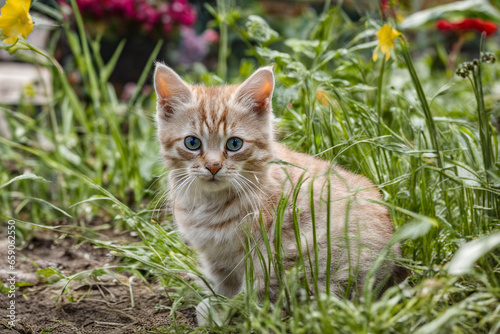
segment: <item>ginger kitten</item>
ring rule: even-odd
[[[328,162],[305,154],[292,151],[283,145],[274,141],[271,101],[274,87],[274,78],[271,66],[260,68],[241,85],[209,87],[187,84],[168,66],[157,64],[154,78],[157,100],[158,137],[161,145],[161,153],[168,169],[175,220],[184,239],[199,252],[201,265],[217,293],[231,297],[242,290],[244,283],[246,230],[250,232],[262,253],[267,254],[262,240],[259,218],[261,216],[272,246],[273,242],[275,212],[282,194],[289,195],[303,179],[297,201],[302,253],[309,252],[314,263],[313,231],[309,190],[313,182],[316,233],[318,246],[319,286],[326,289],[327,229],[327,182],[330,178],[330,232],[332,245],[330,290],[337,295],[343,295],[349,281],[354,281],[354,293],[358,292],[375,259],[393,235],[393,223],[387,208],[367,200],[382,200],[379,191],[367,178],[349,172]],[[293,226],[291,195],[283,220],[282,239],[285,268],[291,268],[299,257]],[[394,274],[396,265],[386,260],[375,276],[377,283]],[[256,278],[260,289],[264,288],[263,270],[253,253]],[[274,298],[279,286],[275,274],[271,273],[270,294]],[[399,246],[393,246],[395,257],[400,256]],[[270,162],[283,160],[284,164]],[[310,273],[309,263],[305,263]]]

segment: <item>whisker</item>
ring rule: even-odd
[[[175,187],[171,187],[169,190],[169,184],[167,184],[159,188],[158,190],[158,194],[155,195],[153,199],[155,201],[159,194],[160,197],[154,206],[153,212],[156,212],[156,218],[153,213],[153,216],[158,220],[159,220],[161,212],[162,212],[161,208],[166,207],[166,204],[169,198],[169,195],[174,193],[175,191]],[[179,174],[180,179],[179,181],[181,182],[189,177],[188,173],[183,168],[181,169],[177,169],[170,172],[171,176],[171,173],[175,173]]]
[[[254,174],[263,174],[264,172],[251,171],[249,170],[241,169],[240,171],[242,172]]]
[[[240,185],[244,192],[245,196],[247,200],[250,204],[252,209],[252,211],[257,212],[259,211],[259,204],[258,200],[259,200],[258,196],[252,188],[246,182],[245,184],[244,179],[235,178],[235,182],[236,180]],[[238,182],[240,181],[240,180],[244,182]]]
[[[159,180],[164,179],[162,178],[168,174],[168,171],[165,171],[165,172],[157,176],[156,177],[156,178],[147,189],[148,190],[150,190]]]
[[[192,175],[188,175],[182,178],[178,182],[178,183],[173,186],[172,190],[172,194],[173,196],[177,196],[179,194],[186,184],[187,184],[191,181]]]
[[[245,196],[245,194],[244,190],[237,180],[235,179],[230,179],[231,182],[235,190],[236,190],[237,196],[239,199],[241,204],[244,204],[244,201],[246,199],[241,196]]]
[[[239,175],[239,176],[245,185],[246,184],[249,189],[252,193],[259,201],[262,206],[267,209],[265,203],[262,202],[262,198],[259,195],[259,191],[261,196],[262,194],[269,202],[270,198],[267,196],[266,192],[250,180],[242,175]]]

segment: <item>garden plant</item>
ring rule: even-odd
[[[338,164],[375,182],[394,220],[395,234],[390,244],[400,243],[403,257],[397,262],[410,273],[405,281],[380,293],[368,278],[360,298],[351,299],[324,293],[311,294],[316,282],[300,278],[303,265],[316,254],[304,254],[295,268],[286,272],[281,265],[280,224],[286,205],[276,208],[276,239],[265,241],[276,246],[275,258],[269,261],[279,275],[279,296],[273,303],[255,290],[251,257],[246,262],[245,291],[230,299],[215,294],[196,264],[197,254],[179,237],[168,201],[167,170],[162,166],[156,136],[155,114],[156,98],[150,86],[155,61],[169,61],[170,46],[196,19],[193,4],[178,0],[156,12],[147,0],[149,19],[130,14],[132,33],[144,33],[155,42],[148,59],[134,65],[141,73],[126,99],[110,81],[128,38],[122,36],[109,60],[102,57],[101,48],[104,32],[94,29],[89,17],[95,1],[50,1],[8,0],[0,13],[0,48],[51,73],[48,101],[39,107],[30,103],[30,86],[24,88],[18,105],[0,105],[0,237],[15,236],[16,264],[29,255],[31,243],[44,233],[55,247],[102,249],[111,262],[72,271],[36,262],[35,284],[18,273],[15,284],[16,322],[8,319],[10,283],[1,275],[0,328],[28,332],[29,321],[22,316],[34,287],[57,287],[57,303],[70,303],[77,310],[86,296],[78,292],[80,286],[96,286],[110,277],[130,291],[130,308],[139,307],[141,295],[134,295],[134,279],[165,298],[150,307],[165,322],[126,326],[127,321],[95,322],[90,315],[92,330],[80,324],[75,332],[231,333],[500,333],[500,90],[498,65],[500,9],[497,1],[464,0],[417,11],[396,1],[382,1],[373,10],[327,0],[288,19],[268,15],[261,2],[221,0],[197,5],[210,16],[209,27],[218,30],[217,60],[206,66],[199,62],[177,66],[185,81],[210,85],[241,82],[260,66],[273,65],[276,79],[273,105],[278,139],[289,147]],[[28,39],[36,22],[29,13],[40,12],[55,21],[47,47],[35,47]],[[215,310],[205,327],[198,327],[194,318],[196,305],[209,297]],[[52,324],[34,331],[57,333],[65,319],[55,318]],[[0,252],[1,270],[8,271],[7,242]],[[61,40],[66,44],[66,57],[57,56]],[[388,254],[383,252],[373,267],[374,272]],[[161,14],[177,19],[164,23]]]

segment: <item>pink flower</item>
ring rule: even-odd
[[[136,20],[142,23],[142,26],[146,31],[151,32],[158,21],[159,21],[160,15],[155,8],[145,1],[137,5],[136,12]]]
[[[161,18],[164,30],[164,31],[168,32],[172,31],[173,27],[173,23],[172,18],[168,15],[163,15],[162,18]]]
[[[172,18],[173,21],[180,23],[184,25],[192,25],[196,21],[197,17],[195,12],[189,5],[186,0],[173,0],[170,5],[168,9],[168,13]]]
[[[152,2],[148,0],[76,0],[78,7],[83,14],[97,21],[111,21],[116,22],[123,32],[128,27],[132,28],[141,27],[149,33],[154,30],[168,32],[172,31],[174,25],[181,25],[190,26],[196,21],[197,17],[195,10],[189,4],[187,0],[172,0],[169,2],[157,1],[159,2]],[[58,0],[63,8],[64,0]]]
[[[203,39],[211,43],[215,43],[219,41],[219,36],[218,34],[215,30],[211,29],[207,29],[202,35]]]
[[[180,28],[181,39],[182,37],[179,51],[180,55],[179,63],[190,63],[197,62],[203,60],[209,51],[210,44],[218,41],[219,36],[215,31],[210,29],[206,31],[201,35],[197,35],[194,29],[190,27],[184,26]]]

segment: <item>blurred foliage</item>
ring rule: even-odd
[[[189,81],[216,84],[242,81],[259,65],[274,64],[277,81],[273,103],[279,139],[292,148],[335,162],[370,178],[379,186],[392,213],[397,231],[394,241],[401,241],[404,255],[403,265],[414,272],[409,281],[386,291],[379,300],[371,287],[366,289],[362,299],[351,301],[324,294],[308,300],[296,280],[298,269],[284,275],[279,300],[272,306],[268,299],[260,302],[252,288],[252,275],[248,275],[247,291],[232,300],[217,299],[229,319],[222,327],[213,326],[213,332],[277,332],[310,333],[343,332],[494,333],[500,330],[500,294],[498,234],[500,219],[500,174],[497,121],[500,115],[498,65],[484,62],[479,52],[487,50],[500,55],[496,38],[484,40],[480,49],[480,37],[476,36],[475,63],[464,79],[446,70],[448,52],[435,32],[424,38],[414,38],[425,31],[404,30],[405,39],[398,40],[391,59],[372,62],[371,55],[377,43],[374,36],[383,24],[374,12],[354,20],[340,7],[326,5],[316,10],[307,9],[280,26],[273,24],[277,19],[264,17],[265,10],[247,6],[239,9],[233,2],[220,0],[206,8],[215,17],[211,25],[220,29],[221,40],[217,73],[208,72],[202,64],[193,65],[184,77]],[[32,228],[49,228],[78,237],[123,257],[123,267],[177,289],[176,305],[194,305],[209,293],[184,278],[181,273],[188,272],[200,277],[193,252],[181,242],[168,212],[162,214],[166,193],[165,173],[160,164],[154,126],[154,96],[140,93],[158,53],[153,53],[129,102],[120,101],[108,79],[120,54],[120,48],[107,64],[100,58],[100,42],[87,36],[81,18],[76,14],[76,30],[61,22],[73,56],[70,66],[76,68],[82,79],[80,86],[72,86],[51,66],[54,94],[49,104],[41,106],[0,107],[12,136],[0,136],[0,207],[3,222],[14,218],[27,238]],[[111,239],[85,226],[90,218],[110,216],[115,227],[135,230],[141,238],[140,242],[125,242]],[[475,0],[459,2],[476,11],[484,9],[493,20],[496,13]],[[409,17],[410,26],[418,26],[432,15],[420,12]],[[464,269],[455,264],[469,258]],[[55,33],[51,47],[60,36]],[[70,281],[77,277],[59,277]]]

